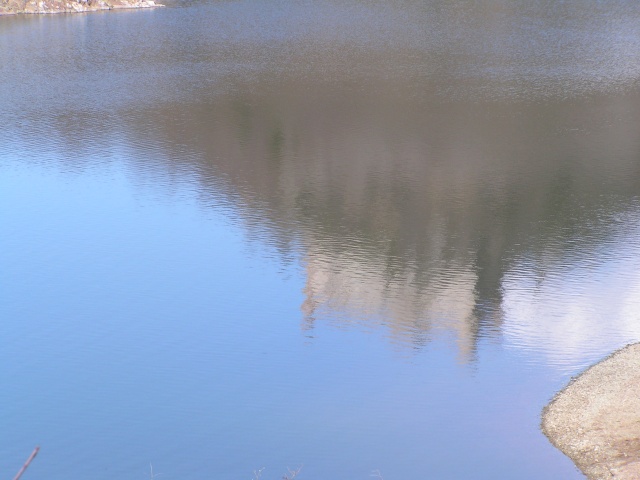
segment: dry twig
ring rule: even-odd
[[[26,470],[39,451],[40,446],[36,446],[29,457],[28,458],[14,478],[13,480],[19,480],[19,479]]]

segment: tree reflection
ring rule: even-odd
[[[52,107],[58,148],[69,150],[65,156],[82,167],[83,138],[100,138],[112,149],[131,153],[130,169],[151,181],[161,175],[163,185],[189,178],[205,206],[224,196],[244,220],[247,235],[274,246],[283,258],[300,258],[306,277],[301,313],[303,329],[313,329],[318,321],[385,326],[398,343],[421,347],[440,331],[453,331],[463,360],[472,359],[480,338],[499,337],[518,314],[506,311],[505,295],[514,278],[535,278],[534,284],[545,286],[550,273],[593,257],[607,262],[603,247],[627,256],[617,242],[622,236],[617,219],[635,210],[640,189],[640,140],[635,129],[640,122],[640,101],[636,88],[637,7],[565,4],[549,10],[543,1],[525,5],[410,2],[346,2],[338,16],[332,3],[293,8],[274,25],[257,6],[239,11],[212,6],[219,15],[193,24],[180,42],[163,39],[161,29],[154,30],[154,40],[130,54],[132,65],[119,65],[120,71],[137,72],[152,88],[134,89],[135,73],[113,77],[128,93],[119,104],[111,93],[94,105]],[[513,330],[541,343],[526,327]],[[166,76],[160,69],[177,64]]]
[[[410,87],[404,99],[397,88],[392,101],[331,84],[308,95],[303,83],[259,90],[251,94],[225,96],[201,105],[176,105],[146,114],[158,120],[168,162],[181,163],[184,156],[170,150],[175,145],[188,145],[196,154],[190,157],[199,179],[202,198],[226,191],[256,237],[278,247],[283,255],[299,254],[306,274],[305,299],[301,306],[304,329],[313,329],[316,322],[331,318],[341,324],[383,324],[398,342],[421,346],[440,330],[454,332],[462,359],[473,359],[479,338],[500,336],[503,329],[505,276],[526,258],[534,258],[539,280],[553,270],[597,253],[616,231],[615,215],[633,208],[633,198],[640,190],[636,153],[640,151],[636,137],[621,135],[620,126],[637,123],[639,110],[613,97],[551,103],[492,102],[479,104],[454,102],[412,103]],[[612,144],[622,146],[623,154],[611,155]],[[617,118],[601,114],[604,108],[614,111]]]

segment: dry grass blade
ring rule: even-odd
[[[300,472],[302,467],[298,467],[295,471],[289,468],[287,469],[288,471],[282,478],[282,480],[293,480]]]
[[[39,451],[40,447],[36,446],[26,461],[16,475],[13,480],[18,480],[26,470]]]

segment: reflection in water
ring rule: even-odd
[[[633,1],[323,1],[250,1],[181,2],[156,11],[35,18],[0,18],[0,167],[9,202],[0,203],[10,233],[1,236],[0,261],[10,280],[3,283],[0,360],[9,408],[0,411],[0,463],[21,457],[36,437],[45,439],[52,453],[43,468],[49,480],[81,476],[133,478],[150,459],[162,457],[167,478],[235,478],[264,461],[276,471],[305,462],[309,478],[362,478],[379,466],[387,478],[572,478],[576,473],[539,432],[538,411],[568,375],[612,349],[640,337],[640,137],[636,134],[640,119],[640,3]],[[241,250],[253,242],[280,261],[257,261]],[[278,284],[278,267],[292,277]]]
[[[639,338],[637,314],[624,315],[603,301],[597,321],[592,315],[570,315],[582,328],[561,328],[569,298],[576,298],[575,286],[617,290],[625,297],[634,286],[636,249],[627,247],[638,242],[637,231],[632,228],[639,189],[637,155],[640,145],[630,126],[638,124],[638,98],[594,96],[587,99],[548,103],[471,103],[414,101],[415,87],[397,88],[392,102],[349,88],[315,82],[313,93],[304,80],[281,89],[250,84],[241,90],[252,94],[218,96],[208,105],[176,105],[143,115],[159,119],[159,136],[170,150],[173,145],[190,145],[192,170],[198,173],[202,198],[225,190],[257,238],[268,238],[286,257],[293,249],[301,256],[306,274],[303,329],[309,330],[324,317],[340,324],[385,325],[395,341],[420,347],[441,329],[455,333],[462,360],[471,360],[480,337],[506,338],[520,348],[546,351],[552,363],[572,370],[625,341]],[[626,267],[593,280],[594,270],[580,265],[598,265],[607,272],[614,261]],[[583,309],[603,298],[587,292],[579,297]],[[183,155],[165,151],[171,169],[179,168]],[[523,298],[537,315],[523,314]],[[561,275],[571,270],[572,282]]]
[[[544,2],[486,7],[455,3],[443,5],[401,2],[397,5],[351,2],[338,20],[330,2],[302,7],[280,4],[268,8],[268,15],[284,14],[276,29],[266,12],[243,5],[208,5],[188,31],[181,30],[178,40],[168,43],[160,28],[147,31],[153,40],[128,52],[117,42],[117,74],[109,74],[115,59],[101,54],[89,70],[93,44],[81,43],[88,55],[79,57],[53,52],[57,65],[42,57],[40,69],[54,69],[50,88],[57,89],[76,76],[95,78],[98,87],[110,79],[123,90],[122,96],[82,89],[49,99],[44,112],[29,113],[36,107],[18,95],[9,111],[28,146],[52,130],[46,148],[54,144],[79,169],[83,150],[126,151],[135,159],[129,167],[146,183],[195,181],[203,204],[216,203],[221,194],[242,213],[248,233],[276,245],[283,255],[299,254],[307,275],[302,312],[305,331],[320,319],[338,315],[340,323],[385,324],[396,341],[420,346],[441,329],[455,332],[462,359],[473,359],[478,337],[501,337],[506,317],[512,342],[520,347],[552,349],[553,363],[583,364],[581,352],[603,351],[588,342],[612,344],[637,337],[636,330],[615,326],[630,321],[614,313],[601,335],[540,342],[540,331],[565,337],[580,329],[539,329],[529,315],[523,315],[522,296],[545,319],[558,318],[560,305],[542,293],[548,289],[557,298],[573,296],[570,283],[553,274],[574,266],[579,284],[591,276],[576,266],[591,258],[614,259],[602,252],[620,228],[618,218],[633,212],[640,189],[639,141],[634,126],[639,123],[640,102],[636,93],[638,28],[628,15],[638,9],[623,2],[617,8],[564,4],[562,23]],[[630,289],[630,269],[605,280]],[[15,86],[18,93],[34,87],[26,74]],[[78,42],[75,30],[65,25],[60,34]],[[615,245],[611,248],[626,257],[636,252]],[[575,321],[594,327],[582,314]],[[81,21],[102,24],[101,16]],[[16,20],[13,31],[26,28]],[[187,15],[190,9],[167,11]],[[22,64],[11,75],[20,78]],[[188,64],[189,79],[181,78]]]
[[[603,238],[601,243],[579,256],[565,255],[561,262],[549,261],[545,258],[520,258],[506,274],[503,283],[504,294],[503,307],[506,319],[503,329],[507,345],[544,352],[551,364],[573,373],[577,367],[585,367],[596,358],[600,358],[627,343],[640,340],[640,220],[637,213],[640,205],[632,203],[629,214],[617,218],[608,238]]]

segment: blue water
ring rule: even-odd
[[[377,471],[386,479],[582,478],[580,472],[539,432],[540,410],[577,372],[624,344],[640,340],[640,152],[637,48],[640,10],[631,2],[587,9],[571,1],[551,12],[539,1],[520,11],[459,3],[241,2],[174,4],[160,10],[0,19],[0,300],[0,473],[11,478],[36,444],[42,448],[23,479],[113,478],[224,479],[276,478],[301,466],[299,479],[368,478]]]
[[[248,241],[231,207],[204,211],[187,189],[170,193],[137,190],[118,161],[90,172],[65,174],[45,168],[21,167],[18,161],[3,166],[3,226],[10,235],[3,235],[3,312],[2,338],[3,428],[3,470],[16,466],[35,441],[43,450],[28,472],[29,476],[87,476],[137,478],[148,474],[148,464],[167,477],[249,478],[252,470],[267,466],[263,475],[277,478],[286,468],[302,466],[307,479],[334,475],[365,479],[375,468],[390,478],[406,478],[420,469],[432,475],[456,478],[522,477],[530,472],[537,476],[569,475],[573,470],[538,431],[538,409],[562,382],[561,374],[550,380],[547,371],[486,341],[478,347],[481,366],[459,364],[451,338],[423,350],[408,351],[387,342],[380,331],[344,330],[321,326],[310,335],[300,330],[303,273],[297,264],[281,265],[267,247]]]

